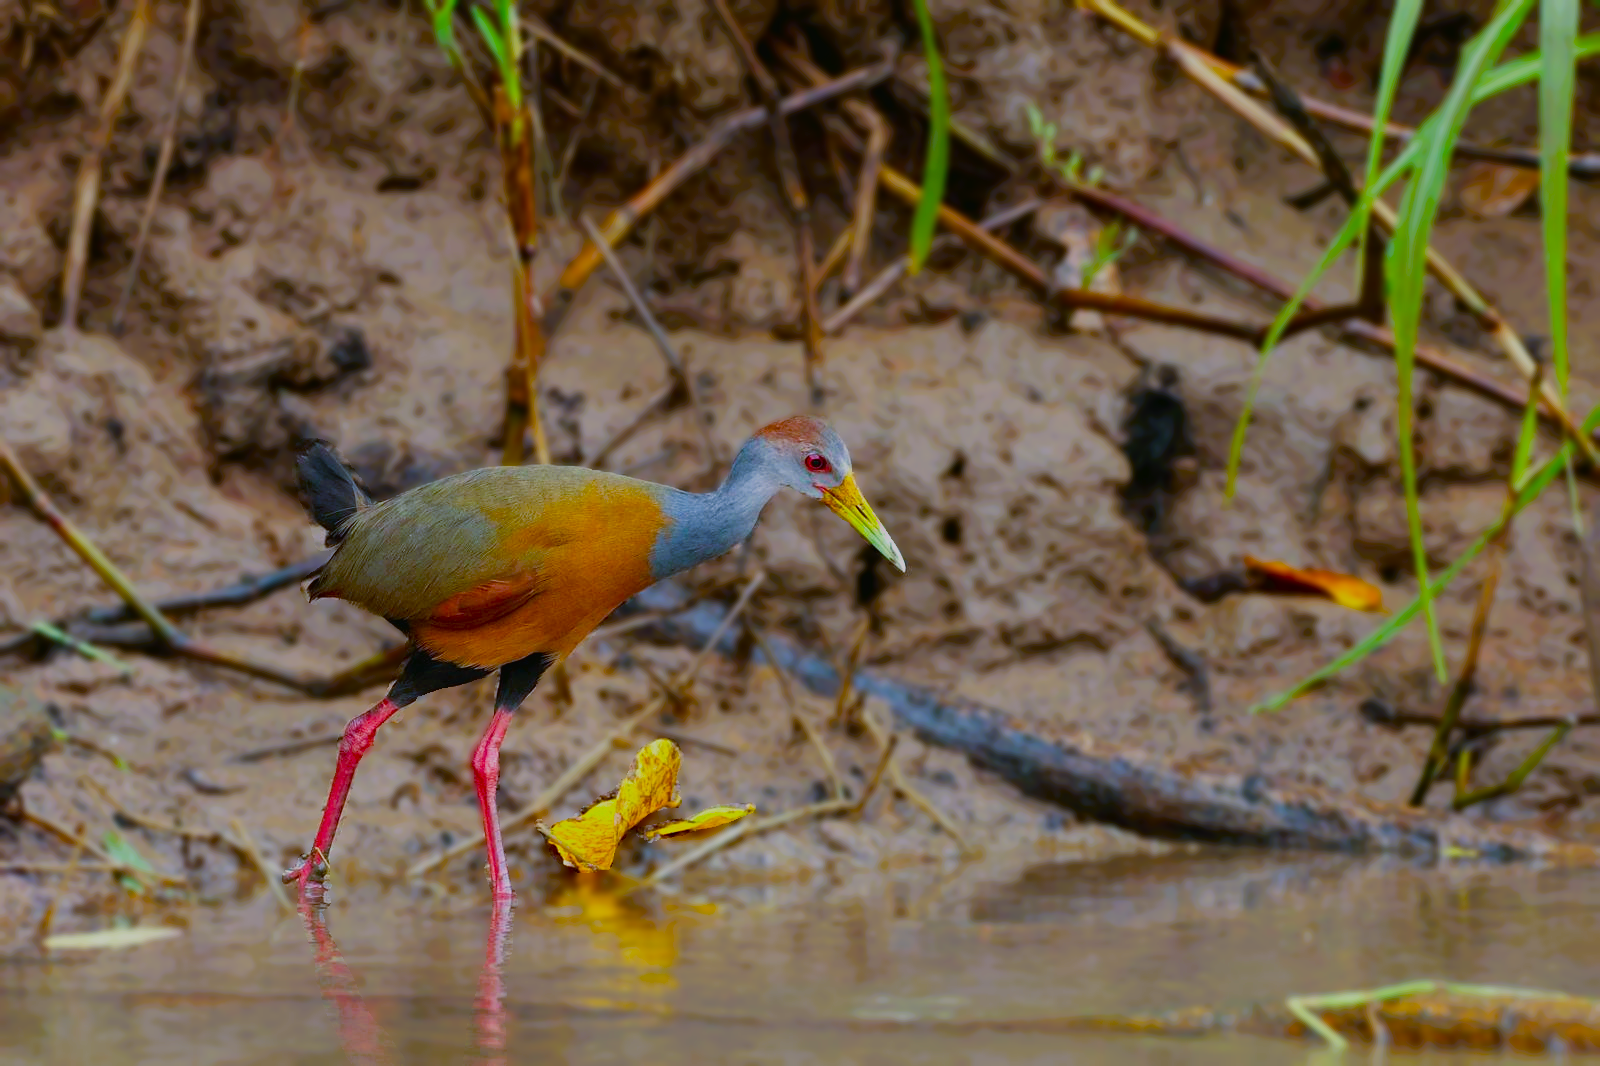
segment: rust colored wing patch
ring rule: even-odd
[[[429,615],[425,622],[431,628],[454,631],[474,630],[498,622],[527,604],[545,590],[546,582],[537,570],[526,570],[505,578],[491,580],[443,601]]]

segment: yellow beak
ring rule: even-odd
[[[849,473],[837,487],[823,490],[822,502],[832,511],[847,522],[901,572],[906,571],[905,563],[900,551],[860,492],[853,475]]]

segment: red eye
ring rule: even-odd
[[[813,452],[805,457],[804,462],[806,469],[811,472],[817,474],[828,473],[832,468],[831,462],[821,454]]]

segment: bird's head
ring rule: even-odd
[[[906,567],[901,553],[862,495],[855,481],[848,449],[836,432],[819,418],[801,415],[774,422],[756,432],[755,438],[765,443],[771,471],[780,483],[822,503],[848,523],[903,573]]]

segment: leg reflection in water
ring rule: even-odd
[[[504,1066],[506,1034],[504,1004],[503,966],[508,952],[513,901],[510,897],[494,901],[489,924],[484,962],[480,973],[476,1012],[477,1041],[484,1066]]]
[[[341,1045],[351,1062],[379,1066],[390,1061],[378,1022],[361,995],[355,975],[346,964],[326,923],[326,906],[302,899],[298,910],[315,951],[318,982],[324,997],[335,1008]],[[503,969],[508,950],[512,913],[512,900],[497,901],[491,914],[483,964],[480,972],[475,1011],[476,1043],[484,1066],[505,1066],[507,1061]]]
[[[377,1022],[361,996],[354,975],[344,961],[335,941],[326,926],[326,903],[314,903],[302,895],[299,911],[314,948],[319,983],[324,997],[334,1006],[338,1020],[340,1043],[352,1062],[377,1064],[389,1062],[381,1044]]]

